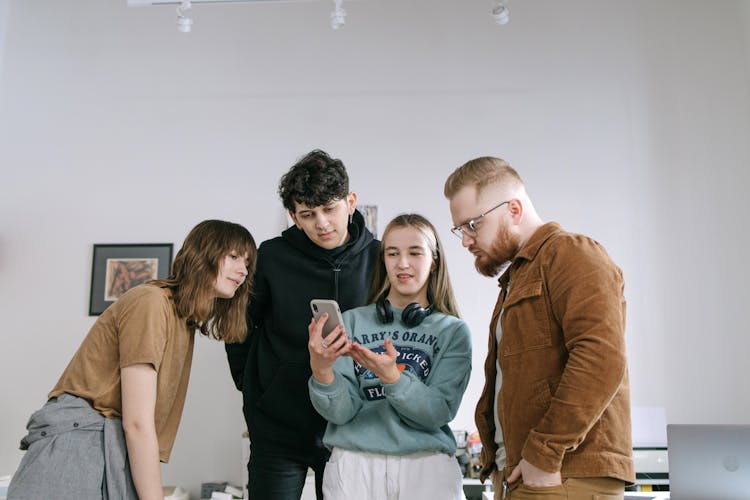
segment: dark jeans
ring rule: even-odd
[[[278,446],[257,444],[251,441],[248,468],[249,478],[248,491],[250,500],[299,500],[304,486],[308,468],[312,468],[315,473],[315,484],[317,500],[323,500],[322,487],[323,474],[326,462],[330,453],[324,448],[303,452],[296,450],[288,450]]]

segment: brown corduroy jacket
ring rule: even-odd
[[[475,415],[482,444],[482,481],[495,469],[495,426],[493,414],[497,358],[502,372],[502,385],[497,399],[498,411],[506,449],[506,477],[523,457],[533,465],[549,472],[561,471],[562,477],[612,477],[631,483],[636,479],[633,468],[628,374],[625,351],[625,305],[622,273],[599,244],[590,238],[564,231],[557,223],[547,223],[534,232],[499,279],[501,289],[491,323],[485,371],[486,381]],[[497,345],[495,331],[500,317],[502,329],[501,342]]]

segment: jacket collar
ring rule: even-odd
[[[511,264],[503,270],[498,278],[498,283],[501,288],[507,287],[507,281],[509,276],[509,272],[521,265],[521,260],[526,260],[530,261],[534,259],[547,240],[555,234],[563,230],[557,222],[548,222],[539,227],[532,235],[526,243],[518,252],[513,259]]]
[[[562,230],[561,226],[555,222],[549,222],[539,227],[532,235],[523,247],[519,251],[513,260],[515,262],[521,259],[529,260],[533,260],[546,241],[554,234]]]

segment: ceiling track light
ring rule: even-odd
[[[178,31],[185,33],[191,32],[193,23],[190,13],[193,4],[202,3],[302,3],[311,2],[317,0],[127,0],[127,6],[142,6],[168,4],[177,5],[177,18],[176,23]],[[334,8],[330,15],[330,21],[332,29],[337,30],[345,25],[346,12],[342,6],[344,0],[333,0],[334,4]]]
[[[191,0],[182,0],[180,4],[176,9],[177,14],[177,18],[176,22],[178,31],[185,33],[190,32],[192,28],[193,22],[192,18],[188,14],[192,7]]]
[[[491,14],[495,21],[499,25],[506,25],[509,21],[509,15],[510,15],[508,7],[506,4],[508,0],[496,0],[495,5],[492,10]]]
[[[332,11],[330,16],[332,29],[337,30],[341,28],[345,23],[345,19],[346,13],[342,6],[344,0],[334,0],[334,10]]]

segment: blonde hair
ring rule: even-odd
[[[461,189],[466,186],[475,186],[478,195],[486,186],[492,184],[501,184],[513,187],[519,186],[523,186],[523,182],[516,170],[512,168],[508,162],[502,159],[493,157],[480,157],[469,161],[454,171],[447,179],[444,186],[444,194],[446,198],[451,199]]]
[[[458,309],[449,276],[445,259],[442,254],[442,246],[434,226],[424,217],[418,214],[400,214],[390,221],[384,231],[381,241],[381,246],[377,261],[369,298],[370,303],[376,302],[379,296],[390,287],[384,257],[386,236],[395,228],[410,227],[418,230],[423,236],[432,253],[434,265],[429,277],[427,293],[432,305],[432,310],[459,317]]]
[[[252,284],[257,251],[255,242],[249,231],[239,224],[218,220],[205,220],[191,230],[174,260],[170,276],[163,280],[156,280],[149,282],[155,285],[171,289],[178,315],[200,330],[201,334],[230,343],[243,341],[246,337],[247,332],[246,309]],[[231,299],[218,298],[215,295],[215,283],[221,264],[226,256],[234,251],[240,256],[248,255],[248,276]]]

